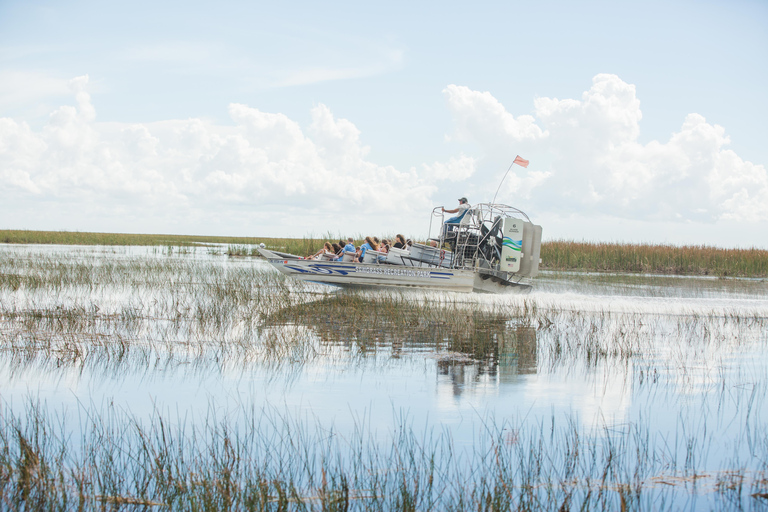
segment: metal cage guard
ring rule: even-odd
[[[499,270],[498,264],[501,251],[500,223],[506,218],[512,217],[531,222],[527,214],[515,207],[499,204],[481,203],[470,208],[460,223],[444,230],[443,228],[445,217],[440,207],[434,208],[430,217],[429,240],[437,242],[437,249],[441,250],[447,246],[452,253],[449,268],[472,268],[487,269],[491,275]],[[440,218],[439,229],[437,236],[433,237],[433,225],[436,218]]]

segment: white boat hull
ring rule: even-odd
[[[340,286],[373,287],[392,286],[442,290],[468,293],[473,291],[494,293],[505,292],[515,289],[519,291],[529,291],[531,286],[505,282],[472,270],[424,266],[404,266],[400,265],[336,262],[300,259],[296,257],[259,248],[260,253],[277,269],[288,276],[307,281]]]

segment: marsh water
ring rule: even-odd
[[[637,485],[637,509],[765,509],[768,472],[768,284],[767,280],[542,272],[529,295],[448,294],[413,290],[350,290],[288,281],[258,258],[228,258],[221,247],[176,248],[0,246],[0,396],[5,416],[25,419],[31,409],[66,420],[71,444],[83,443],[77,432],[83,417],[116,413],[138,425],[162,416],[167,422],[194,426],[212,421],[249,429],[254,417],[270,419],[259,426],[276,436],[289,427],[339,439],[340,459],[353,460],[357,451],[390,444],[405,430],[420,439],[449,439],[454,453],[477,453],[497,443],[522,454],[530,443],[541,443],[546,457],[568,459],[573,439],[584,439],[584,451],[616,449],[626,461],[626,486]],[[555,468],[541,486],[596,477],[602,466],[558,476]],[[362,430],[367,447],[351,448]]]

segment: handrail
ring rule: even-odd
[[[444,215],[442,206],[433,208],[430,218],[429,234],[430,240],[437,240],[439,248],[447,243],[451,246],[451,241],[455,240],[452,245],[454,255],[450,268],[468,268],[478,261],[492,269],[494,258],[492,254],[490,261],[481,247],[490,242],[492,231],[482,235],[482,226],[486,223],[490,223],[491,229],[498,217],[505,218],[520,218],[531,223],[529,216],[518,208],[509,205],[496,203],[479,203],[472,206],[460,223],[452,230],[453,235],[449,238],[443,234]],[[441,221],[436,238],[432,238],[433,232],[433,221],[439,217]],[[472,255],[465,258],[465,254],[472,250]],[[476,235],[476,240],[472,240],[472,235]],[[473,261],[468,266],[468,259]]]

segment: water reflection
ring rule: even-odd
[[[363,358],[383,355],[391,359],[416,356],[425,356],[436,361],[437,375],[449,377],[456,396],[465,388],[474,386],[489,379],[499,383],[514,383],[519,375],[535,374],[537,367],[537,342],[536,329],[528,323],[529,318],[516,318],[499,312],[471,310],[467,308],[450,309],[404,300],[386,300],[341,294],[281,310],[270,317],[266,324],[275,326],[291,324],[307,327],[315,334],[326,353],[336,353],[340,347],[347,353]]]
[[[483,333],[490,337],[485,344],[493,349],[481,359],[474,353],[452,352],[437,355],[438,387],[450,387],[450,394],[457,398],[469,389],[481,386],[509,384],[517,383],[521,375],[537,374],[537,348],[536,329],[527,325],[515,325],[507,321],[499,329],[492,333]]]
[[[499,363],[500,371],[500,380],[503,382],[511,382],[515,381],[518,375],[527,375],[536,373],[537,365],[537,347],[536,330],[528,326],[518,326],[507,333],[507,335],[500,343]]]

